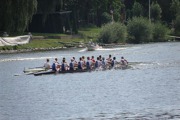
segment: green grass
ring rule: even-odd
[[[70,36],[72,35],[63,34],[53,33],[32,33],[33,36],[42,36],[46,37],[51,36],[63,36],[63,37],[65,36],[65,38],[60,39],[54,38],[56,39],[37,39],[31,40],[29,44],[20,45],[14,46],[0,46],[0,50],[18,50],[29,49],[33,49],[37,48],[35,49],[48,48],[53,48],[62,47],[71,43],[81,43],[79,42],[83,43],[88,42],[91,38],[93,41],[97,40],[97,37],[99,33],[100,29],[101,28],[92,27],[90,28],[82,28],[79,30],[79,34],[84,37],[80,38],[73,38],[67,36]],[[66,35],[67,37],[66,39]]]
[[[87,40],[85,41],[89,41],[91,39],[94,41],[96,41],[98,37],[100,30],[101,29],[96,27],[93,27],[89,28],[80,28],[79,32],[82,36],[83,34],[83,37]]]
[[[33,36],[69,36],[67,34],[63,34],[55,33],[32,33]]]

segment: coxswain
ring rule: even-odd
[[[46,70],[50,69],[50,66],[49,59],[46,59],[46,63],[44,63],[44,67]]]

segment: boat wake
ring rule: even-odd
[[[38,60],[50,58],[48,59],[53,58],[55,57],[36,57],[34,58],[13,58],[7,59],[9,58],[5,59],[1,59],[0,62],[8,62],[15,61],[19,61],[32,60]]]
[[[108,51],[119,50],[123,50],[128,48],[98,48],[94,51]],[[83,49],[77,52],[85,52],[89,50],[86,48]]]
[[[109,51],[114,50],[122,50],[127,48],[97,48],[99,49],[95,49],[97,50],[101,51],[99,50],[105,51],[105,50]]]
[[[87,51],[87,48],[85,48],[79,51],[77,52],[83,52]]]

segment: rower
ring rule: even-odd
[[[94,56],[91,56],[91,63],[92,61],[91,67],[94,68],[95,64],[96,60],[95,62]]]
[[[49,59],[46,59],[46,63],[44,63],[44,67],[46,70],[50,69],[50,66]]]
[[[59,63],[57,58],[55,58],[55,60],[52,65],[52,70],[55,71],[59,71],[60,67]]]
[[[103,56],[99,55],[99,60],[102,61],[102,57]]]
[[[101,65],[101,60],[100,62],[99,57],[97,57],[97,59],[95,63],[95,68],[99,68]]]
[[[88,58],[87,56],[86,68],[86,69],[90,70],[88,69],[91,69],[91,65],[92,63],[89,56]]]
[[[62,60],[61,71],[66,71],[68,68],[68,66],[65,60],[65,59]]]
[[[102,61],[102,68],[105,69],[106,69],[106,66],[107,62],[103,56]]]
[[[81,69],[82,71],[83,67],[83,62],[81,56],[79,59],[78,65],[78,69]]]
[[[113,59],[111,63],[111,67],[115,67],[116,63],[117,63],[116,58],[117,57],[113,57]]]
[[[75,57],[72,57],[74,65],[76,68],[78,65],[78,63],[75,59]]]
[[[92,55],[91,60],[94,64],[95,62],[94,55],[93,57]]]
[[[126,65],[127,66],[128,65],[128,61],[125,59],[124,58],[122,55],[121,59],[120,63],[121,61],[121,65]]]
[[[74,69],[74,59],[71,59],[71,61],[69,65],[69,70],[73,71]]]
[[[111,63],[112,59],[111,57],[112,57],[110,53],[109,56],[106,60],[109,62],[107,63]]]
[[[83,65],[84,64],[86,64],[85,57],[86,56],[82,56]]]

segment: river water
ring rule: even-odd
[[[88,52],[81,49],[76,49],[56,51],[52,51],[28,53],[8,54],[0,54],[0,61],[0,120],[160,120],[168,120],[166,119],[176,120],[180,120],[180,42],[169,42],[165,43],[144,44],[138,45],[130,45],[126,47],[105,49],[100,49],[96,51]],[[23,72],[24,67],[33,67],[42,66],[44,63],[46,58],[50,58],[51,63],[56,56],[60,60],[65,56],[68,62],[71,57],[75,56],[77,60],[80,56],[84,55],[85,57],[94,55],[96,57],[100,55],[106,57],[110,54],[116,57],[118,61],[122,55],[130,62],[134,63],[130,69],[122,70],[112,70],[81,73],[71,73],[55,75],[46,75],[42,76],[24,75]]]

